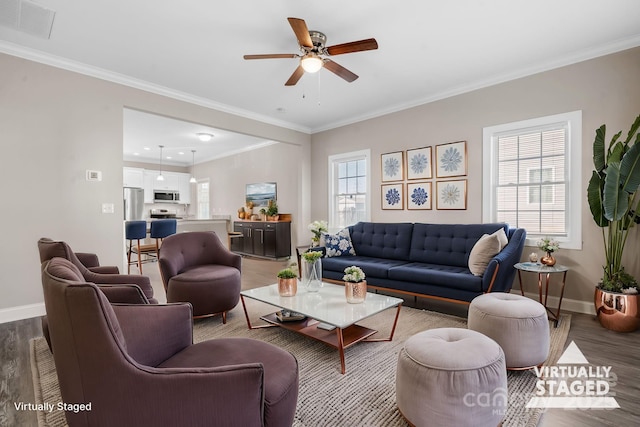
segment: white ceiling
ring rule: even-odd
[[[274,124],[312,133],[429,102],[489,85],[640,45],[640,0],[585,1],[581,0],[431,0],[303,1],[299,0],[218,2],[199,0],[176,2],[113,0],[36,0],[37,4],[56,12],[49,40],[0,25],[0,51],[142,88]],[[331,58],[361,77],[350,84],[326,70],[304,76],[295,87],[283,86],[297,65],[297,59],[243,60],[243,54],[298,53],[298,45],[286,17],[303,18],[310,29],[325,32],[328,46],[373,37],[377,39],[379,50],[335,56]],[[0,14],[3,7],[21,0],[0,0]]]

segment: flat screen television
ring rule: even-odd
[[[255,207],[264,207],[268,206],[269,201],[272,200],[277,201],[277,186],[275,182],[264,182],[262,183],[254,183],[246,185],[246,202],[253,202]]]

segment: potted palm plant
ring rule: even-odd
[[[598,319],[605,328],[621,332],[632,332],[640,326],[640,315],[638,311],[638,284],[636,279],[626,271],[622,263],[622,258],[626,243],[635,224],[640,223],[640,201],[638,195],[640,181],[640,114],[632,125],[626,139],[620,141],[621,131],[614,135],[605,149],[605,138],[606,126],[602,125],[597,131],[593,147],[594,170],[588,185],[587,194],[590,209],[595,222],[602,230],[605,253],[605,264],[603,268],[603,276],[595,291],[595,306]]]

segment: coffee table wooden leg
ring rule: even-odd
[[[338,340],[338,348],[340,357],[341,369],[341,374],[345,374],[346,370],[345,358],[344,351],[344,345],[342,329],[340,328],[336,328],[336,332]]]
[[[249,329],[258,329],[277,326],[278,325],[269,324],[254,326],[251,324],[250,320],[243,295],[241,294],[240,296],[247,323]]]
[[[401,304],[397,306],[397,310],[393,325],[389,336],[385,338],[369,338],[362,341],[364,342],[375,342],[388,341],[392,341],[395,331],[400,311],[402,306]]]

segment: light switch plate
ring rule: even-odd
[[[105,214],[113,214],[115,210],[114,205],[113,203],[103,203],[102,206],[102,213]]]

